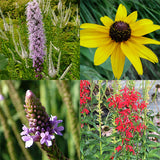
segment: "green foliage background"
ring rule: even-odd
[[[135,134],[133,139],[131,139],[132,143],[136,145],[137,142],[138,144],[139,153],[135,155],[129,154],[126,152],[115,152],[116,147],[121,144],[122,139],[122,135],[114,128],[116,128],[115,119],[120,115],[114,111],[113,107],[109,107],[108,104],[107,99],[113,95],[121,94],[121,89],[125,86],[131,89],[135,87],[136,82],[131,80],[121,81],[116,80],[112,81],[94,81],[90,81],[90,93],[91,101],[89,101],[83,106],[89,110],[89,114],[85,113],[81,114],[81,142],[80,144],[81,160],[110,160],[113,155],[113,151],[115,154],[113,160],[159,160],[160,154],[160,148],[159,135],[153,134],[156,133],[160,134],[160,127],[158,127],[158,123],[156,123],[153,120],[156,114],[158,118],[158,113],[154,114],[153,116],[154,110],[146,108],[142,113],[141,117],[147,127],[147,128],[142,131],[142,135],[139,139]],[[140,81],[138,87],[135,91],[142,89],[143,95],[139,96],[147,103],[149,108],[150,104],[149,95],[150,90],[154,85],[156,81],[152,81],[145,80],[147,81]],[[149,137],[155,137],[158,139],[155,141],[149,140]],[[106,110],[107,107],[108,113]],[[124,85],[121,84],[124,83]]]
[[[59,78],[67,67],[72,63],[72,66],[69,71],[65,77],[67,79],[79,79],[79,43],[78,30],[79,26],[76,26],[75,21],[77,14],[77,9],[78,5],[76,0],[66,0],[62,3],[68,7],[71,1],[71,16],[69,22],[67,26],[63,28],[55,27],[52,23],[50,14],[43,14],[43,20],[46,37],[47,41],[46,43],[47,51],[49,51],[50,40],[56,47],[60,48],[61,53],[62,53],[61,57],[61,61],[60,71],[58,77],[53,78],[55,79]],[[25,64],[25,60],[19,57],[15,50],[14,45],[11,34],[9,32],[5,32],[9,40],[8,41],[0,38],[0,56],[5,56],[4,58],[5,62],[4,66],[0,68],[0,79],[21,79],[25,80],[32,79],[36,79],[35,76],[34,70],[32,66],[32,60],[28,59],[29,68],[26,68]],[[29,53],[28,46],[29,42],[28,41],[28,32],[26,23],[26,14],[25,16],[26,5],[30,0],[23,0],[25,1],[17,0],[0,0],[0,7],[5,17],[7,22],[9,23],[8,12],[13,21],[14,32],[15,34],[15,39],[18,40],[18,36],[17,29],[18,29],[21,35],[22,41],[28,53]],[[55,50],[53,50],[52,59],[55,67],[57,67],[58,57],[59,53]],[[51,8],[57,10],[57,7],[59,0],[51,0],[50,4]],[[14,61],[12,56],[8,48],[10,48],[14,53],[16,61],[17,60],[23,63],[21,64]],[[48,74],[48,69],[46,59],[44,65],[44,73]],[[1,28],[4,32],[3,21],[0,17],[0,30]]]
[[[13,145],[15,151],[14,152],[18,158],[17,160],[24,160],[26,159],[23,154],[22,149],[19,145],[18,141],[23,141],[17,139],[13,131],[13,123],[15,123],[19,131],[15,134],[20,134],[22,131],[23,122],[21,120],[23,119],[25,123],[24,124],[28,127],[28,122],[25,116],[24,109],[23,105],[25,104],[24,99],[25,101],[25,93],[28,89],[32,91],[40,100],[42,104],[46,109],[46,112],[50,115],[57,116],[58,119],[62,119],[64,121],[60,125],[64,126],[63,136],[56,136],[56,143],[65,156],[72,160],[77,160],[78,158],[77,153],[75,147],[75,142],[70,128],[73,123],[69,121],[69,117],[71,116],[68,111],[62,97],[60,95],[56,85],[56,81],[51,80],[49,81],[42,80],[40,81],[22,81],[18,80],[10,81],[6,81],[0,80],[0,94],[4,94],[3,95],[5,99],[0,102],[0,109],[2,109],[4,113],[1,114],[6,115],[6,108],[5,103],[9,109],[9,113],[11,116],[5,123],[9,126],[8,130],[10,131],[11,139],[5,139],[4,134],[4,129],[0,121],[0,160],[11,160],[8,152],[7,143],[8,141],[12,141]],[[72,98],[72,103],[74,107],[74,111],[76,112],[77,119],[79,119],[79,81],[66,81],[69,88],[69,92]],[[45,153],[41,151],[39,146],[35,142],[30,148],[26,149],[31,155],[32,159],[45,160],[49,160]],[[18,113],[16,107],[21,107]],[[18,98],[12,98],[18,94]],[[13,93],[13,88],[15,89],[15,93]],[[25,143],[23,142],[23,147],[25,147]]]
[[[102,24],[100,20],[100,17],[107,16],[113,19],[114,20],[117,9],[119,5],[119,4],[123,4],[126,8],[128,14],[136,10],[138,11],[138,20],[144,18],[151,19],[155,24],[160,25],[159,21],[160,17],[160,1],[158,0],[91,0],[93,1],[87,0],[81,0],[80,3],[80,10],[81,24],[83,23],[87,23]],[[92,79],[96,80],[101,79],[115,79],[112,70],[110,61],[110,57],[105,63],[99,66],[94,66],[93,60],[94,58],[94,54],[96,49],[90,49],[82,47],[80,49],[81,56],[80,57],[80,79]],[[136,79],[134,80],[141,79],[160,79],[160,63],[154,64],[143,59],[142,60],[141,58],[144,71],[144,73],[142,76],[138,75],[134,68],[131,64],[127,58],[126,59],[126,60],[123,73],[121,77],[121,79]],[[160,60],[160,51],[159,53],[160,47],[157,45],[147,45],[158,57]],[[160,41],[160,31],[155,31],[155,32],[148,34],[146,37],[152,38]]]

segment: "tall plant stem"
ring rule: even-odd
[[[76,147],[78,157],[80,160],[80,129],[77,116],[76,115],[74,108],[72,104],[71,97],[71,95],[69,91],[69,87],[67,83],[67,81],[61,80],[57,81],[56,82],[59,92],[60,93],[63,100],[66,105],[67,109],[69,114],[71,131],[73,136]]]
[[[115,82],[114,80],[112,84],[113,90],[113,95],[118,94],[119,94],[119,89],[117,89],[121,87],[119,83],[119,81],[115,80]],[[114,127],[113,128],[113,134],[117,133],[116,132],[116,128],[115,130],[116,126],[115,121],[117,114],[115,111],[112,117],[113,118],[112,123]],[[117,140],[116,142],[116,136],[114,136],[113,139],[113,144],[114,144],[116,144]],[[115,145],[114,145],[114,154],[115,152]],[[117,85],[118,82],[118,87]]]
[[[148,80],[146,80],[144,85],[144,81],[142,81],[143,91],[143,99],[147,104],[149,99],[149,94],[148,93],[150,89],[150,81]],[[143,141],[144,155],[142,159],[142,160],[146,160],[146,140],[144,139]],[[146,127],[147,117],[147,108],[145,108],[144,111],[144,124]],[[146,128],[144,131],[144,135],[146,138]]]
[[[4,130],[4,135],[6,139],[7,143],[7,146],[8,150],[11,160],[17,160],[16,156],[15,152],[16,154],[14,147],[12,138],[10,133],[9,126],[6,122],[7,122],[7,118],[4,113],[2,109],[1,108],[0,106],[0,120]]]
[[[5,80],[6,85],[7,84],[9,91],[9,95],[16,110],[20,117],[19,117],[21,121],[23,124],[27,124],[27,121],[25,117],[25,113],[24,111],[23,104],[20,97],[18,92],[15,87],[12,81],[10,80]]]
[[[101,125],[102,121],[101,116],[102,113],[101,108],[101,85],[102,81],[100,80],[98,81],[99,89],[99,93],[97,95],[98,104],[99,116],[99,120],[98,118],[99,124],[99,132],[100,144],[99,142],[100,148],[100,154],[101,156],[103,152],[102,149],[101,135]]]
[[[24,144],[19,133],[17,126],[10,113],[10,111],[8,105],[7,105],[5,100],[3,100],[3,103],[4,107],[3,107],[5,111],[7,119],[10,120],[11,126],[12,129],[17,140],[17,141],[21,148],[23,153],[25,156],[26,160],[32,160],[32,158],[29,152],[24,148]],[[1,87],[0,88],[0,94],[2,94]]]
[[[54,139],[52,143],[54,144],[50,147],[45,146],[47,145],[42,145],[42,149],[46,151],[47,153],[48,158],[51,160],[69,160],[69,159],[65,157],[61,151],[60,151],[55,142],[55,141]]]

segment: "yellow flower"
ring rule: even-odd
[[[120,79],[123,71],[125,60],[125,55],[133,65],[139,75],[143,75],[143,71],[142,64],[140,58],[146,59],[154,63],[158,63],[158,58],[151,50],[144,46],[144,44],[155,44],[160,45],[160,42],[143,36],[147,34],[156,30],[160,29],[160,25],[155,25],[151,20],[147,19],[142,19],[137,22],[137,10],[127,16],[127,11],[125,7],[120,3],[115,17],[115,21],[106,16],[99,18],[104,25],[105,26],[95,24],[85,23],[81,25],[82,30],[80,32],[80,45],[85,47],[92,48],[97,48],[94,57],[94,65],[100,65],[103,63],[111,56],[111,60],[112,68],[115,78]]]

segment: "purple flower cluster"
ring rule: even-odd
[[[25,125],[22,127],[23,131],[21,132],[22,138],[22,139],[25,143],[25,147],[27,148],[31,146],[35,141],[40,143],[43,144],[45,143],[47,146],[51,146],[52,144],[52,140],[56,138],[55,137],[54,134],[61,135],[62,135],[61,131],[65,130],[63,126],[58,127],[58,124],[62,122],[62,120],[57,120],[57,117],[51,115],[51,117],[49,117],[41,103],[38,98],[34,95],[32,91],[28,90],[26,93],[25,100],[26,105],[24,105],[25,109],[25,111],[27,114],[26,116],[29,122],[29,127],[31,128],[27,128]]]
[[[36,0],[33,0],[33,2],[29,2],[26,9],[27,18],[28,24],[27,22],[29,33],[29,43],[30,57],[32,58],[33,62],[33,67],[35,68],[36,76],[39,79],[43,78],[41,73],[43,69],[43,65],[45,53],[44,48],[45,50],[45,36],[43,26],[41,11],[40,10],[39,5]]]

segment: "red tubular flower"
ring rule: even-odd
[[[115,119],[115,122],[118,127],[120,121],[120,124],[122,124],[122,121],[119,117]]]
[[[129,129],[127,130],[126,131],[126,137],[128,138],[132,138],[133,136],[131,132],[130,133],[130,129]]]
[[[85,108],[84,108],[81,113],[85,113],[88,114],[89,112],[89,110]]]
[[[89,95],[90,95],[90,91],[89,86],[90,86],[90,82],[86,80],[81,80],[80,83],[80,107],[83,107],[81,106],[85,107],[88,101],[92,99],[91,98]],[[87,115],[89,112],[89,110],[85,108],[84,107],[81,113],[84,113],[84,111]]]
[[[147,103],[144,101],[138,105],[139,106],[137,107],[141,109],[141,111],[145,108],[147,107]]]
[[[141,133],[139,136],[142,136],[143,131],[146,127],[143,123],[142,118],[141,120],[140,116],[142,112],[147,106],[148,105],[144,102],[146,101],[141,101],[142,99],[140,93],[138,92],[133,89],[131,90],[126,87],[124,89],[120,90],[120,94],[119,95],[115,95],[109,98],[107,101],[110,104],[108,105],[111,109],[111,106],[116,113],[117,115],[117,112],[119,116],[115,119],[116,130],[118,131],[121,136],[122,140],[122,146],[119,145],[116,149],[117,152],[119,152],[123,147],[124,144],[126,147],[126,151],[133,152],[131,153],[135,154],[135,151],[134,151],[132,146],[128,145],[128,142],[131,141],[136,133],[137,132]]]
[[[126,152],[128,149],[130,153],[131,151],[133,154],[134,155],[135,155],[135,151],[134,151],[132,146],[128,145],[126,145]]]
[[[125,138],[125,141],[130,141],[130,139]]]
[[[122,146],[120,144],[115,150],[118,152],[122,149]]]

